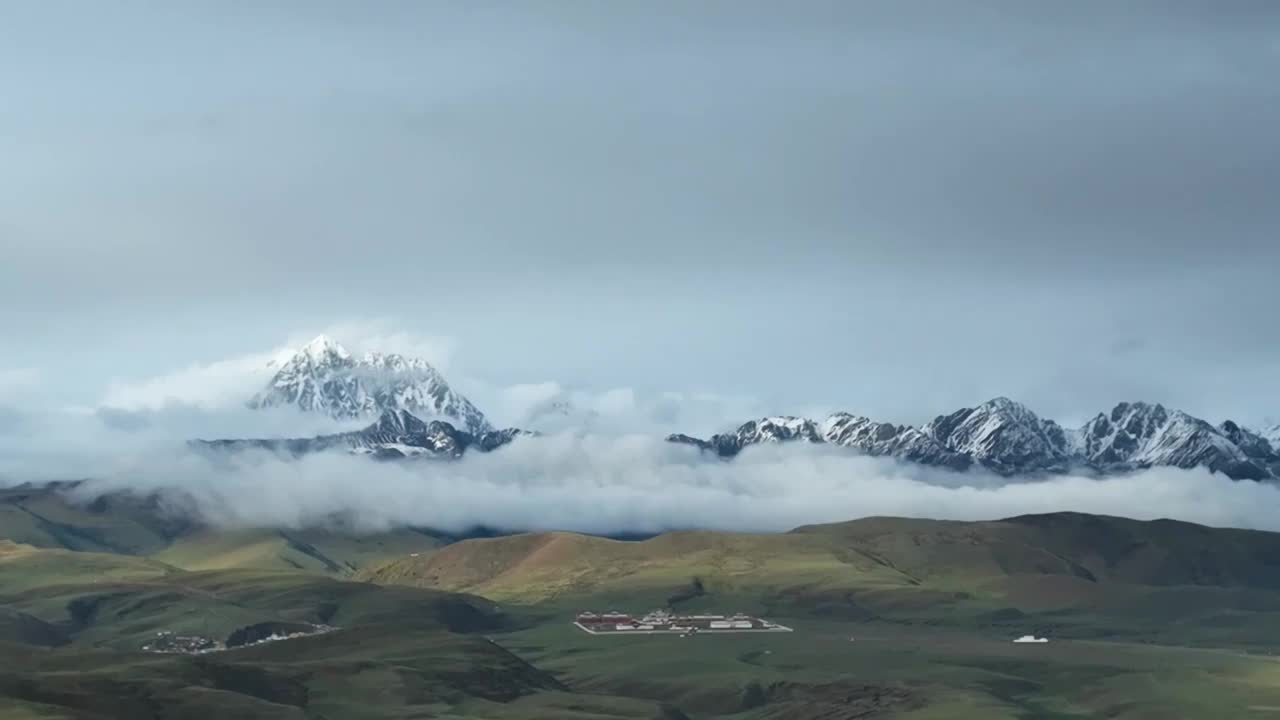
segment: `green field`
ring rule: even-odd
[[[363,536],[338,530],[212,529],[176,520],[141,499],[122,497],[78,507],[53,492],[24,489],[0,495],[0,564],[0,718],[359,718],[729,720],[1175,718],[1280,718],[1280,535],[1064,514],[982,524],[877,518],[770,535],[680,531],[633,543],[559,532],[446,542],[438,535],[411,529]],[[795,627],[795,633],[620,637],[587,635],[571,626],[573,614],[586,609],[640,612],[655,608],[753,612]],[[311,626],[337,626],[333,632],[199,655],[161,655],[140,651],[160,631],[224,640],[242,628]],[[1010,640],[1028,632],[1052,638],[1048,644],[1014,644]]]

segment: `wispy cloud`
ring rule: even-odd
[[[193,414],[228,414],[215,423],[224,428],[233,417],[247,422],[243,428],[230,434],[242,436],[263,424],[239,412],[252,396],[264,387],[281,361],[295,349],[319,334],[328,335],[355,353],[375,351],[425,359],[443,371],[454,388],[469,397],[496,424],[550,432],[571,430],[601,434],[648,432],[663,434],[671,432],[713,433],[756,416],[777,412],[754,398],[688,390],[653,391],[627,387],[596,388],[572,387],[555,381],[527,382],[499,386],[451,368],[451,360],[459,344],[451,338],[398,331],[393,320],[369,319],[340,322],[308,331],[294,331],[280,347],[234,357],[198,363],[143,380],[111,382],[98,405],[106,418],[127,426],[131,414],[157,421],[162,413],[175,411],[189,420]]]
[[[109,383],[98,405],[106,408],[131,411],[146,410],[153,411],[175,406],[186,406],[207,410],[227,410],[240,408],[267,383],[281,362],[289,357],[293,350],[320,334],[334,338],[354,353],[377,351],[425,359],[442,369],[447,367],[456,344],[449,338],[420,335],[397,330],[393,320],[376,318],[345,321],[322,327],[290,333],[286,341],[275,348],[233,357],[194,363],[182,368],[140,380],[115,380]]]
[[[758,399],[743,395],[735,396],[702,391],[673,390],[655,391],[626,387],[596,389],[570,387],[554,381],[496,386],[464,379],[463,385],[470,398],[499,425],[515,426],[547,432],[581,432],[599,434],[651,433],[660,434],[679,432],[706,434],[718,432],[752,418],[777,412]]]
[[[327,325],[311,333],[292,333],[290,345],[295,346],[304,343],[319,334],[327,335],[341,343],[355,354],[372,351],[397,354],[425,360],[442,371],[450,370],[458,345],[455,339],[448,336],[406,332],[402,321],[390,317],[346,319]]]
[[[37,368],[0,368],[0,400],[30,393],[34,391],[43,380],[43,373]]]
[[[191,365],[168,373],[139,381],[111,381],[100,403],[105,407],[126,410],[155,410],[176,405],[191,406],[206,409],[228,409],[242,405],[269,380],[274,366],[289,349],[283,346],[275,350]]]

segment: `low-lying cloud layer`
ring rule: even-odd
[[[1067,510],[1151,519],[1173,518],[1213,525],[1280,530],[1280,519],[1271,511],[1280,501],[1280,487],[1235,481],[1200,470],[1154,469],[1116,478],[1063,477],[1020,483],[977,473],[957,474],[854,455],[839,449],[793,445],[750,448],[732,463],[709,459],[694,450],[642,436],[611,437],[559,435],[523,440],[495,453],[472,455],[458,462],[379,463],[340,454],[311,456],[291,463],[264,453],[212,460],[193,454],[164,454],[112,465],[73,492],[84,501],[110,491],[160,492],[170,504],[215,525],[301,527],[339,523],[366,531],[409,525],[456,532],[479,526],[508,530],[561,529],[597,533],[653,532],[676,528],[705,528],[744,531],[783,531],[799,525],[882,515],[971,520]]]
[[[561,529],[614,534],[694,528],[779,532],[799,525],[881,515],[971,520],[1067,510],[1145,518],[1167,517],[1215,525],[1280,530],[1280,519],[1267,509],[1280,504],[1280,488],[1193,471],[1162,468],[1106,479],[1070,476],[1013,481],[978,472],[960,474],[858,455],[845,448],[786,445],[752,447],[730,463],[661,440],[668,431],[708,434],[776,409],[754,399],[695,392],[650,392],[627,388],[587,391],[549,382],[499,386],[463,378],[454,382],[500,425],[516,425],[546,432],[489,454],[470,453],[460,461],[381,463],[336,452],[290,461],[262,452],[212,458],[189,451],[184,442],[191,438],[302,437],[360,427],[364,421],[342,423],[289,409],[249,410],[244,401],[267,380],[268,363],[279,350],[191,368],[112,390],[100,408],[51,410],[32,396],[39,376],[22,370],[0,376],[0,484],[88,479],[73,492],[82,501],[112,491],[158,492],[172,507],[216,525],[301,527],[340,523],[368,531],[409,524],[456,532],[480,526],[505,530]],[[361,345],[427,355],[431,340],[383,334]],[[791,411],[821,415],[805,407]]]

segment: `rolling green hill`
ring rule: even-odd
[[[582,701],[559,681],[480,635],[509,628],[511,621],[486,599],[452,593],[340,581],[317,573],[244,570],[186,571],[147,558],[40,548],[5,541],[0,544],[0,717],[119,718],[331,718],[472,717],[466,706],[506,706],[532,694],[549,714]],[[164,632],[228,642],[249,628],[306,628],[322,624],[336,629],[314,635],[200,655],[146,653],[141,648]],[[630,714],[581,716],[653,718],[658,702],[618,699]],[[606,706],[612,698],[591,701]]]
[[[999,587],[1002,580],[1027,576],[1104,585],[1110,583],[1165,587],[1186,586],[1280,590],[1280,534],[1215,528],[1168,520],[1144,522],[1120,518],[1063,513],[1013,518],[994,522],[958,522],[873,517],[839,524],[802,527],[786,534],[749,534],[706,532],[673,532],[642,541],[618,541],[570,533],[534,533],[458,542],[429,555],[399,558],[366,568],[359,576],[375,581],[483,592],[493,596],[536,601],[577,592],[624,586],[640,587],[686,580],[693,576],[715,584],[768,586],[809,584],[813,587]]]
[[[345,533],[321,529],[287,530],[266,529],[220,530],[202,528],[176,537],[163,549],[150,554],[152,558],[190,570],[245,568],[271,570],[297,570],[341,576],[351,575],[365,565],[392,557],[432,551],[442,543],[441,539],[409,528],[372,534]]]
[[[506,636],[505,645],[578,690],[672,702],[691,717],[846,718],[1253,718],[1280,711],[1280,665],[1271,656],[1280,641],[1280,534],[1210,528],[1173,521],[1141,522],[1119,518],[1063,513],[973,523],[874,517],[770,535],[680,531],[633,543],[567,533],[541,533],[462,541],[425,556],[399,558],[361,571],[357,577],[376,582],[472,592],[499,599],[547,621]],[[577,610],[615,608],[634,612],[665,604],[677,609],[761,612],[791,624],[797,632],[774,637],[730,636],[688,641],[664,637],[598,638],[575,631],[564,621]],[[1009,640],[1027,632],[1050,636],[1048,645],[1014,645]]]
[[[790,533],[828,538],[831,543],[855,548],[880,559],[916,579],[939,579],[1023,575],[1063,575],[1098,582],[1117,582],[1164,586],[1187,585],[1280,589],[1280,534],[1246,530],[1214,528],[1172,520],[1143,521],[1075,513],[1057,513],[1016,517],[996,522],[955,522],[890,518],[871,518],[836,524],[800,527]]]
[[[371,534],[323,528],[293,529],[264,528],[214,529],[190,520],[152,497],[141,498],[127,493],[114,493],[84,504],[69,501],[69,484],[33,488],[21,486],[0,491],[0,537],[36,547],[149,557],[176,567],[195,570],[226,569],[291,570],[349,576],[366,564],[398,556],[430,552],[445,542],[440,535],[413,529],[399,529]]]
[[[900,572],[856,551],[846,552],[821,537],[800,535],[755,535],[693,531],[666,534],[644,541],[620,541],[568,533],[542,533],[460,541],[429,555],[401,558],[368,568],[356,576],[370,581],[476,592],[493,598],[533,602],[600,592],[626,593],[651,591],[678,592],[696,577],[719,588],[808,586],[816,589],[857,584],[872,586],[902,586],[909,581]]]
[[[633,542],[552,531],[446,543],[440,536],[407,529],[362,536],[333,529],[214,529],[176,518],[152,500],[123,495],[80,506],[53,490],[21,488],[0,492],[0,566],[0,719],[285,718],[300,720],[431,718],[462,720],[846,720],[873,718],[1004,720],[1087,718],[1260,718],[1280,709],[1280,535],[1065,513],[971,523],[877,517],[768,535],[684,530]],[[680,610],[749,611],[785,621],[795,632],[769,635],[599,637],[582,634],[568,622],[579,609],[645,610],[664,605]],[[143,652],[164,633],[230,643],[318,626],[337,628],[319,634],[195,655]],[[1014,645],[1010,639],[1028,632],[1048,636],[1049,645]]]
[[[788,616],[961,625],[1034,626],[1082,637],[1121,637],[1266,645],[1255,633],[1280,627],[1280,537],[1272,533],[1210,528],[1172,521],[1147,522],[1066,513],[970,523],[888,518],[872,518],[769,535],[678,531],[639,542],[616,541],[567,533],[539,533],[457,542],[429,555],[403,557],[361,570],[356,577],[373,582],[469,592],[533,607],[663,606],[737,609]]]

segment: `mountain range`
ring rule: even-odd
[[[1076,428],[1066,428],[1052,420],[1041,418],[1023,405],[1003,397],[937,417],[922,426],[899,425],[841,411],[821,420],[791,416],[772,416],[749,421],[733,430],[704,439],[682,434],[668,435],[667,441],[695,446],[721,458],[732,458],[752,444],[795,441],[842,446],[865,454],[958,471],[979,468],[1006,476],[1084,472],[1105,475],[1158,466],[1186,468],[1203,467],[1235,479],[1280,480],[1280,425],[1259,433],[1228,420],[1217,425],[1159,404],[1123,402]],[[370,418],[374,423],[360,430],[306,438],[195,441],[198,446],[228,450],[258,447],[295,456],[335,448],[382,458],[430,457],[458,458],[469,449],[491,451],[531,432],[514,428],[496,429],[472,402],[451,388],[437,369],[422,359],[372,352],[356,357],[338,342],[321,335],[278,362],[270,382],[249,401],[252,408],[289,406],[343,420]],[[568,421],[573,413],[562,397],[544,410]]]
[[[517,437],[534,434],[520,429],[486,430],[475,433],[458,428],[447,422],[437,420],[425,421],[406,410],[385,410],[372,425],[359,430],[304,438],[290,438],[194,440],[190,445],[198,449],[224,451],[264,450],[293,457],[330,450],[342,450],[379,459],[432,458],[457,459],[469,450],[488,452],[508,444]]]
[[[1159,465],[1183,468],[1204,467],[1235,479],[1280,480],[1280,443],[1229,420],[1217,425],[1158,404],[1121,402],[1108,413],[1100,413],[1079,428],[1067,429],[1006,398],[996,398],[973,408],[963,408],[918,427],[881,422],[848,413],[836,413],[821,421],[791,416],[766,417],[744,423],[735,430],[702,439],[682,434],[669,435],[668,441],[692,445],[723,458],[733,458],[745,448],[762,443],[798,441],[830,444],[855,449],[868,455],[894,457],[903,461],[960,470],[978,467],[1003,475],[1039,475],[1078,471],[1110,475]]]
[[[424,360],[391,353],[368,352],[357,357],[331,338],[321,335],[280,361],[275,373],[266,386],[249,401],[250,407],[259,409],[286,406],[343,420],[379,417],[387,411],[406,411],[419,418],[441,418],[473,434],[480,435],[495,430],[483,414],[466,398],[452,389],[437,369]]]

